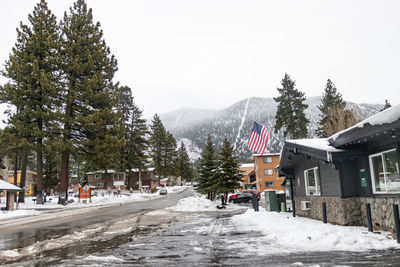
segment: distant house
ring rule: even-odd
[[[141,186],[151,187],[152,186],[156,185],[157,183],[156,174],[155,176],[154,168],[148,168],[144,171],[140,171],[141,182]],[[139,174],[139,170],[137,169],[132,169],[131,171],[131,175],[129,178],[130,181],[129,184],[132,189],[141,189],[140,187]]]
[[[28,196],[36,195],[36,187],[37,173],[29,170],[26,171],[25,186],[25,195]],[[10,170],[8,172],[7,182],[13,184],[14,184],[14,171]],[[17,174],[17,184],[20,185],[21,175],[21,171],[18,171]]]
[[[257,154],[253,156],[254,160],[255,171],[257,191],[258,189],[261,193],[265,190],[279,190],[279,191],[283,190],[282,184],[282,178],[278,177],[278,174],[275,168],[279,164],[280,158],[280,153],[270,153],[268,154],[262,154],[264,155]]]
[[[95,189],[113,189],[117,187],[120,187],[125,188],[126,186],[126,173],[124,172],[119,172],[115,170],[107,170],[107,172],[103,171],[99,171],[91,172],[86,173],[89,186],[93,187]]]
[[[239,169],[239,170],[242,175],[242,180],[241,184],[242,186],[242,190],[249,189],[255,189],[257,188],[256,183],[256,178],[254,168],[254,163],[247,163],[243,164],[240,164]]]
[[[344,225],[366,225],[366,203],[371,206],[374,225],[389,229],[394,227],[393,211],[392,204],[400,202],[400,177],[399,172],[400,154],[400,106],[395,106],[379,113],[351,127],[328,138],[320,139],[311,139],[289,140],[285,141],[278,170],[279,174],[291,180],[295,205],[295,210],[298,215],[322,220],[322,203],[325,202],[327,207],[327,218],[329,222]]]

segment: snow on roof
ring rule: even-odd
[[[242,163],[244,164],[240,164],[239,168],[254,168],[254,163]]]
[[[366,124],[370,124],[371,126],[375,126],[379,125],[388,124],[392,123],[399,119],[400,119],[400,105],[397,105],[382,111],[350,127],[331,136],[332,139],[335,140],[342,134],[351,130],[355,128],[363,128]]]
[[[345,150],[335,148],[331,146],[328,140],[328,138],[321,138],[317,139],[297,139],[287,140],[284,142],[294,144],[306,147],[314,148],[315,149],[327,151],[332,152],[341,152]]]
[[[278,156],[281,154],[279,153],[263,153],[265,154],[260,155],[262,154],[253,154],[253,157],[258,157],[273,156]]]
[[[97,171],[85,173],[88,174],[94,174],[105,173],[105,171],[103,170],[101,171]],[[111,174],[116,173],[118,173],[118,171],[114,170],[107,170],[107,173]]]
[[[0,179],[0,190],[18,191],[22,191],[22,189],[16,186],[5,181]]]
[[[155,168],[147,168],[146,170],[142,170],[142,172],[146,172],[147,171],[151,172],[154,171]],[[132,172],[139,172],[139,169],[135,168],[137,169],[131,169]]]

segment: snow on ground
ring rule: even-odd
[[[33,209],[43,210],[60,209],[73,209],[85,207],[93,207],[98,206],[118,204],[141,201],[162,197],[164,197],[159,195],[159,189],[155,194],[145,193],[134,193],[124,192],[119,196],[112,193],[103,192],[102,196],[100,191],[98,196],[92,196],[91,204],[88,199],[85,205],[82,200],[79,202],[77,197],[69,197],[69,199],[73,199],[75,201],[65,206],[56,204],[58,203],[58,197],[51,196],[47,196],[47,201],[52,200],[43,204],[38,205],[33,201],[36,197],[25,197],[25,203],[18,203],[18,209],[13,211],[5,212],[0,212],[0,219],[6,219],[14,217],[23,217],[37,215],[41,212]],[[185,189],[187,186],[176,186],[172,187],[166,187],[169,194],[177,193]],[[5,203],[5,198],[1,198],[1,203]]]
[[[237,228],[243,231],[260,231],[263,235],[260,239],[261,245],[257,248],[261,254],[269,254],[295,252],[318,251],[361,251],[377,249],[400,248],[400,246],[389,232],[373,233],[368,232],[366,227],[341,226],[329,224],[325,224],[321,221],[300,217],[293,217],[288,213],[267,212],[264,208],[260,208],[260,213],[250,209],[243,214],[232,216],[232,222]],[[232,244],[234,247],[238,244]]]
[[[0,211],[0,219],[6,219],[19,217],[30,216],[38,215],[39,213],[38,211],[32,210],[16,210],[12,211]]]
[[[201,211],[218,211],[217,206],[222,204],[220,200],[213,201],[209,200],[204,196],[197,194],[193,197],[191,197],[185,198],[180,200],[177,205],[172,207],[173,210],[178,211],[194,211],[192,212]],[[230,205],[227,205],[225,210],[228,210],[243,209],[243,207],[236,205],[232,204],[228,204]]]

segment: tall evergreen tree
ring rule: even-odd
[[[138,106],[134,103],[130,87],[124,86],[119,88],[118,93],[118,108],[123,115],[124,127],[123,137],[125,140],[125,145],[121,148],[120,163],[120,170],[124,171],[128,170],[128,186],[129,188],[133,187],[132,180],[132,169],[137,169],[139,172],[139,189],[141,186],[141,172],[146,170],[148,162],[148,156],[147,152],[149,143],[146,137],[149,133],[146,123],[146,120],[142,118],[142,112]]]
[[[86,3],[82,0],[77,0],[70,9],[69,14],[65,13],[61,24],[62,36],[62,72],[64,84],[63,98],[64,114],[62,118],[63,129],[62,133],[61,150],[60,193],[59,204],[65,204],[67,199],[70,154],[75,151],[80,151],[84,160],[93,162],[94,166],[106,171],[115,160],[123,143],[119,137],[121,118],[120,113],[115,108],[117,101],[115,90],[116,86],[112,81],[117,68],[117,62],[103,39],[103,34],[99,22],[93,23],[92,9],[88,9]]]
[[[338,94],[335,84],[329,79],[328,79],[325,87],[321,105],[318,107],[321,112],[321,119],[319,123],[320,127],[317,130],[317,135],[321,137],[326,137],[330,136],[330,135],[327,130],[328,125],[327,124],[328,120],[328,116],[330,116],[330,110],[332,107],[336,107],[339,109],[344,109],[346,105],[346,102],[342,100],[342,96],[339,92]]]
[[[59,86],[58,53],[60,47],[59,36],[59,28],[55,17],[49,9],[46,2],[43,0],[36,5],[33,12],[28,18],[30,26],[20,23],[20,29],[17,29],[17,41],[7,62],[3,73],[10,81],[5,87],[5,92],[1,95],[7,95],[7,99],[18,111],[11,116],[10,122],[15,128],[18,133],[24,133],[29,132],[31,136],[24,136],[25,140],[29,140],[34,142],[37,159],[37,204],[42,203],[43,157],[44,144],[45,140],[49,133],[54,131],[53,127],[57,127],[56,119],[58,115],[59,102],[57,100]]]
[[[206,145],[201,154],[198,171],[197,184],[195,188],[198,192],[203,194],[207,194],[208,199],[213,200],[217,189],[216,178],[216,173],[218,165],[216,152],[210,136],[208,136]]]
[[[217,193],[222,193],[224,196],[222,204],[225,205],[227,204],[228,192],[234,192],[234,190],[241,187],[240,183],[242,176],[239,171],[239,167],[238,158],[234,154],[233,146],[231,146],[230,142],[225,138],[219,154],[218,161],[218,167],[216,175],[217,179],[216,183],[217,187]]]
[[[193,176],[193,172],[188,154],[186,150],[185,146],[183,142],[182,141],[180,147],[178,151],[179,165],[178,163],[179,171],[179,176],[181,176],[182,180],[189,181],[191,181]]]
[[[166,134],[165,141],[163,145],[162,156],[162,172],[163,176],[176,176],[177,174],[178,168],[178,161],[177,144],[176,140],[171,133],[167,131]]]
[[[276,134],[283,127],[283,133],[285,137],[289,136],[289,137],[294,139],[307,137],[307,125],[309,121],[306,117],[304,112],[308,105],[304,104],[305,99],[304,93],[299,91],[295,87],[295,81],[291,80],[287,72],[281,82],[282,88],[277,88],[280,95],[274,99],[278,104],[275,119],[276,120],[274,129]]]
[[[159,180],[161,177],[164,173],[163,157],[164,153],[164,145],[166,141],[166,137],[167,135],[166,130],[161,121],[161,120],[157,114],[155,114],[153,118],[151,126],[150,125],[151,130],[150,143],[151,149],[151,153],[154,169],[155,167],[155,172],[158,176]]]

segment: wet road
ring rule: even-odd
[[[276,248],[274,244],[259,243],[261,233],[254,231],[241,231],[231,224],[229,214],[220,215],[208,213],[208,215],[196,214],[191,214],[182,221],[172,223],[155,231],[145,233],[141,236],[137,236],[130,241],[111,249],[106,249],[90,255],[84,255],[52,263],[61,266],[70,264],[74,265],[97,266],[123,265],[132,266],[259,266],[400,266],[400,250],[391,250],[360,252],[345,252],[341,251],[297,253],[276,253]],[[275,253],[269,253],[271,249]]]
[[[243,211],[193,212],[181,212],[168,209],[156,210],[162,206],[168,206],[175,203],[180,198],[192,194],[191,189],[175,196],[170,195],[163,205],[160,200],[137,203],[141,208],[110,207],[116,211],[107,210],[108,218],[107,222],[98,223],[98,218],[91,218],[93,224],[87,228],[83,226],[77,231],[72,231],[65,236],[57,237],[37,243],[25,249],[27,251],[38,251],[6,263],[15,266],[73,266],[77,265],[92,266],[240,266],[394,266],[400,266],[400,250],[381,250],[362,252],[345,252],[341,251],[321,252],[299,252],[285,253],[285,248],[278,247],[273,243],[267,243],[260,232],[242,230],[230,220],[234,214]],[[114,212],[121,217],[117,219],[111,216]],[[146,212],[154,209],[154,212]]]
[[[188,188],[182,192],[165,196],[164,197],[145,201],[133,202],[121,205],[117,205],[88,209],[88,213],[80,212],[79,215],[73,214],[70,216],[58,218],[55,212],[53,216],[51,214],[44,215],[49,218],[44,221],[27,221],[27,223],[15,225],[11,222],[4,225],[0,226],[0,251],[8,250],[25,247],[41,241],[58,238],[81,230],[91,225],[109,223],[135,215],[171,206],[176,204],[178,200],[189,196],[193,195],[192,189]]]

